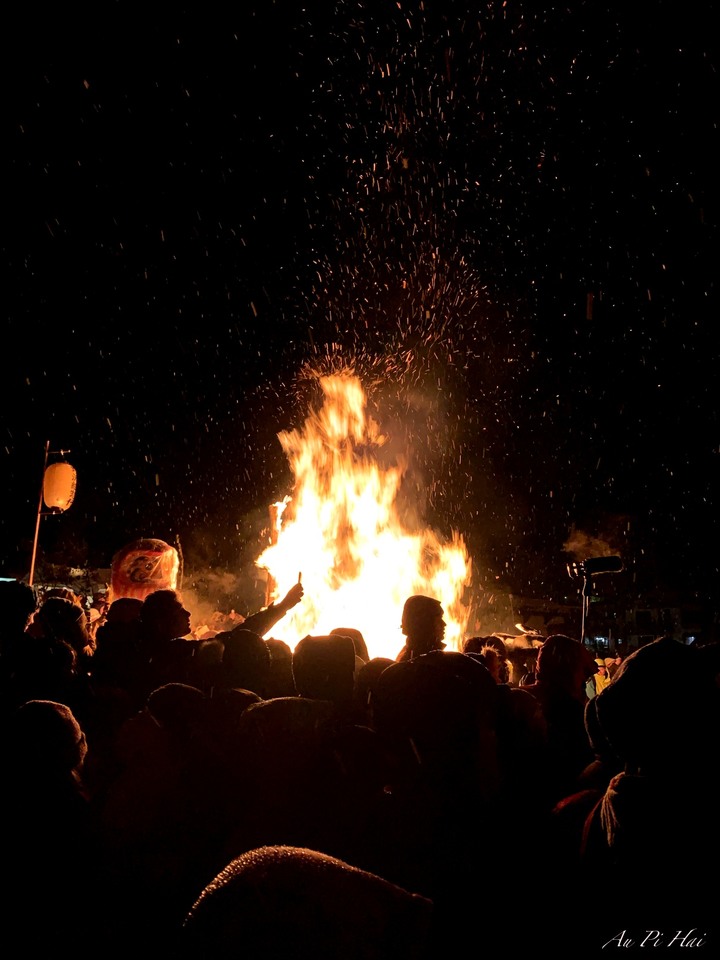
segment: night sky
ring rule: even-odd
[[[717,292],[718,53],[710,6],[655,2],[651,20],[624,3],[266,2],[223,13],[192,3],[164,17],[138,14],[126,4],[78,5],[71,16],[26,8],[6,35],[3,252],[5,321],[0,574],[27,574],[46,440],[78,470],[77,498],[65,515],[42,519],[40,548],[48,556],[106,568],[115,552],[139,535],[180,542],[187,565],[235,568],[254,550],[271,502],[290,492],[292,479],[276,434],[300,425],[320,397],[315,375],[351,367],[363,378],[371,412],[413,460],[407,484],[429,525],[465,536],[479,580],[533,596],[555,596],[568,589],[567,561],[610,551],[624,558],[627,591],[677,588],[710,596],[717,585],[718,371]]]

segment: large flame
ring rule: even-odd
[[[301,575],[306,595],[273,630],[273,636],[286,641],[292,647],[306,634],[328,634],[333,628],[350,627],[362,631],[371,657],[395,658],[405,641],[400,629],[402,607],[408,596],[418,593],[438,598],[445,609],[447,649],[459,649],[468,615],[461,596],[470,579],[471,564],[462,538],[457,533],[445,544],[433,531],[409,532],[397,514],[396,502],[406,466],[403,462],[389,468],[379,466],[373,454],[386,440],[366,413],[366,397],[358,378],[350,372],[320,378],[325,404],[309,416],[303,428],[278,434],[295,476],[293,494],[272,507],[274,527],[270,543],[256,562],[284,592]]]

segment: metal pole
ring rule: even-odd
[[[41,515],[42,515],[43,493],[45,475],[50,445],[49,439],[45,444],[44,461],[40,489],[36,522],[28,584],[32,587],[34,580],[34,574]]]
[[[582,594],[583,601],[582,606],[581,642],[585,645],[585,632],[586,618],[589,607],[590,597],[592,587],[591,578],[586,574],[584,578]]]

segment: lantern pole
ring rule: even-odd
[[[34,575],[40,523],[42,513],[43,495],[43,487],[49,452],[50,442],[49,440],[45,443],[44,461],[40,489],[36,521],[31,562],[28,584],[32,587],[34,580]]]

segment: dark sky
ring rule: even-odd
[[[5,342],[3,367],[1,573],[27,573],[46,440],[78,470],[77,497],[65,515],[42,519],[40,549],[102,567],[135,536],[180,540],[187,562],[234,567],[263,524],[269,503],[290,491],[291,479],[276,433],[301,424],[319,395],[312,374],[353,366],[368,388],[370,409],[414,457],[409,482],[430,525],[466,536],[480,577],[540,597],[565,585],[568,541],[578,542],[576,558],[610,550],[624,558],[629,588],[680,587],[711,594],[717,583],[717,275],[718,57],[710,6],[656,2],[649,20],[624,3],[319,2],[266,2],[219,14],[192,3],[166,16],[139,16],[128,4],[75,7],[71,18],[28,7],[7,35],[3,154],[6,207],[3,219]]]

